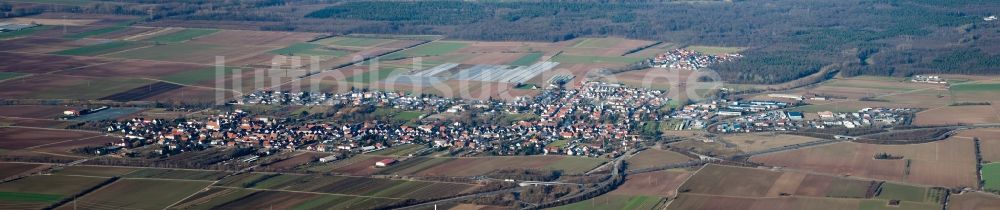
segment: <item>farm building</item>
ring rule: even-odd
[[[769,97],[780,98],[785,98],[799,100],[803,100],[804,97],[799,95],[785,94],[768,94]]]
[[[319,162],[324,163],[333,161],[337,160],[337,156],[335,155],[330,155],[325,157],[319,158]]]
[[[38,26],[37,24],[29,24],[9,23],[0,23],[0,32],[13,31],[17,31]]]
[[[383,160],[376,162],[375,165],[377,167],[386,167],[393,164],[397,162],[395,159],[383,159]]]
[[[799,112],[788,112],[787,114],[789,118],[789,119],[794,120],[802,120],[803,118],[803,113]]]

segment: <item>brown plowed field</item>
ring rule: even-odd
[[[979,192],[966,192],[964,193],[950,196],[948,209],[955,210],[995,210],[1000,208],[1000,196],[994,194],[990,194]]]
[[[89,42],[85,40],[72,40],[59,38],[43,37],[24,37],[15,39],[0,41],[0,50],[12,52],[33,53],[46,53],[86,46]]]
[[[969,124],[996,123],[1000,122],[1000,112],[989,105],[971,105],[969,106],[944,106],[927,110],[917,113],[916,117],[914,120],[913,124],[918,125],[940,125],[964,123]]]
[[[30,171],[34,169],[39,168],[45,165],[37,164],[33,164],[11,163],[0,163],[0,179],[4,179],[13,176]]]
[[[985,129],[979,129],[967,130],[961,131],[955,135],[957,137],[970,139],[975,138],[979,138],[980,140],[981,154],[984,162],[1000,162],[1000,128],[989,128]]]
[[[736,145],[738,149],[745,152],[765,150],[768,149],[781,147],[790,145],[815,141],[820,139],[811,137],[783,134],[774,134],[754,133],[752,134],[740,134],[724,136],[721,138],[728,142]]]
[[[356,157],[334,163],[335,167],[330,171],[335,173],[352,175],[363,176],[375,174],[380,168],[375,168],[375,163],[384,159],[387,159],[391,157],[369,156],[362,157]]]
[[[36,151],[56,154],[72,156],[83,156],[83,154],[73,152],[74,149],[85,147],[89,147],[106,146],[113,143],[120,142],[119,138],[107,136],[99,136],[101,137],[87,138],[89,139],[62,142],[44,146],[31,150]]]
[[[35,105],[12,105],[10,106],[0,106],[0,116],[13,117],[29,118],[46,119],[53,119],[62,115],[62,112],[69,109],[75,109],[80,110],[76,107],[57,106]]]
[[[610,193],[614,194],[635,195],[643,195],[664,197],[671,198],[677,195],[677,190],[692,174],[691,172],[683,171],[658,171],[656,172],[643,173],[627,176],[623,184]]]
[[[287,32],[256,31],[228,30],[224,30],[216,33],[193,40],[190,42],[198,43],[224,45],[245,46],[266,46],[283,47],[294,43],[305,42],[310,40],[321,34],[315,33]]]
[[[159,94],[146,98],[147,101],[178,102],[207,103],[215,102],[217,91],[212,89],[193,87],[185,87],[177,89],[168,92]],[[229,91],[226,91],[222,93],[225,99],[230,99],[233,97],[233,93]]]
[[[715,165],[708,165],[694,174],[680,189],[683,192],[702,194],[730,196],[770,197],[788,196],[790,195],[799,196],[853,198],[865,198],[867,190],[875,184],[870,181],[841,178],[830,176],[793,172]]]
[[[0,124],[4,125],[13,126],[35,127],[44,128],[63,128],[68,125],[77,123],[76,122],[55,120],[41,119],[18,118],[0,117]]]
[[[717,196],[707,195],[683,194],[670,203],[666,209],[671,210],[730,210],[734,209],[749,210],[857,210],[860,206],[861,200],[851,199],[842,199],[798,197],[758,198],[748,198]]]
[[[631,157],[627,160],[629,170],[630,169],[639,169],[650,168],[664,165],[674,163],[678,163],[685,162],[691,160],[688,156],[675,152],[656,149],[649,149],[641,151],[638,155]]]
[[[200,70],[211,68],[211,66],[190,64],[139,60],[127,60],[125,61],[95,65],[68,71],[59,72],[59,74],[72,75],[103,77],[159,77],[166,76],[187,71]]]
[[[109,62],[110,60],[95,58],[74,57],[50,55],[34,54],[14,53],[0,52],[0,63],[4,63],[0,67],[0,71],[9,72],[36,73],[46,73],[55,71],[81,67],[96,64]]]
[[[29,147],[52,143],[89,137],[98,135],[99,134],[71,131],[52,130],[42,129],[20,128],[0,128],[0,148],[5,149],[21,149]]]
[[[976,176],[975,161],[972,140],[954,137],[946,140],[928,143],[905,145],[880,145],[853,143],[848,142],[822,146],[752,157],[752,161],[768,165],[801,169],[819,172],[878,179],[900,181],[930,185],[954,187],[965,186],[977,186],[978,181]],[[889,160],[875,160],[873,155],[884,152],[897,156],[903,156],[903,159]],[[907,160],[911,162],[907,169]]]
[[[161,82],[151,84],[147,85],[111,95],[102,98],[99,100],[112,100],[122,102],[134,101],[141,100],[164,93],[177,89],[184,87],[173,83]]]

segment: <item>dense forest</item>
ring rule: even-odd
[[[1000,10],[1000,0],[782,0],[702,1],[374,1],[296,0],[254,0],[246,1],[212,0],[173,1],[161,0],[107,0],[87,6],[51,7],[62,12],[144,15],[149,23],[184,24],[175,20],[232,24],[252,25],[264,30],[283,30],[325,32],[337,34],[360,33],[399,34],[441,34],[451,39],[488,40],[562,41],[580,37],[597,37],[612,36],[698,45],[747,47],[746,57],[735,62],[713,66],[726,81],[741,83],[780,83],[814,73],[827,66],[845,75],[879,75],[906,76],[914,74],[944,72],[979,74],[1000,74],[1000,56],[995,52],[1000,46],[1000,21],[986,21],[982,19]],[[11,11],[19,9],[17,3],[14,7],[0,5],[0,9]],[[30,13],[31,9],[21,9],[22,13]]]

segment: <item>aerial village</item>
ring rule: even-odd
[[[673,120],[681,121],[676,130],[707,130],[722,133],[785,131],[839,127],[850,129],[877,126],[907,125],[916,109],[867,108],[851,113],[818,112],[818,118],[806,119],[801,112],[783,110],[797,104],[784,101],[803,97],[788,95],[772,95],[776,100],[731,101],[719,99],[689,104],[675,109],[664,109],[668,101],[665,91],[629,87],[618,84],[591,81],[584,82],[577,91],[550,87],[535,97],[520,97],[513,101],[460,99],[429,96],[414,96],[397,92],[363,90],[359,89],[344,93],[324,93],[261,91],[249,94],[230,103],[237,105],[269,104],[274,105],[371,107],[396,109],[420,114],[415,121],[399,122],[377,118],[363,121],[341,122],[322,120],[298,120],[265,116],[238,109],[208,118],[177,121],[139,118],[112,123],[106,131],[123,135],[121,143],[95,151],[102,153],[112,153],[151,144],[161,145],[158,154],[169,155],[212,147],[256,148],[258,157],[273,154],[280,150],[303,150],[333,153],[324,160],[333,160],[342,155],[363,154],[401,145],[414,144],[429,145],[429,149],[417,151],[409,155],[420,155],[439,149],[457,150],[456,156],[497,155],[560,155],[602,157],[614,157],[643,142],[642,129],[646,123]],[[427,117],[434,115],[458,116],[464,113],[476,113],[484,115],[513,115],[536,116],[507,122],[470,123],[465,119]],[[393,160],[385,160],[379,164],[392,164]]]
[[[715,63],[726,62],[734,60],[743,57],[741,54],[735,53],[729,53],[718,55],[708,54],[688,49],[682,49],[678,48],[667,52],[650,59],[650,62],[653,67],[675,69],[690,70],[694,71],[705,68]]]

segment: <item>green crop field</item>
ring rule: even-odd
[[[115,25],[117,26],[111,26],[103,28],[87,31],[82,32],[65,36],[64,37],[64,38],[75,39],[80,39],[110,33],[125,29],[128,26]]]
[[[333,37],[314,42],[324,45],[348,46],[353,47],[370,47],[375,46],[393,41],[395,40],[390,39],[370,38],[352,37]]]
[[[559,147],[563,147],[569,144],[570,140],[564,139],[562,140],[558,140],[551,143],[545,146]]]
[[[561,54],[556,56],[551,59],[552,61],[557,62],[569,64],[587,64],[608,63],[629,64],[638,62],[644,60],[644,58],[630,57],[619,57],[597,56],[571,55]]]
[[[6,80],[26,75],[25,73],[11,72],[0,72],[0,81]]]
[[[424,114],[422,112],[410,111],[405,111],[397,114],[393,117],[396,119],[403,120],[407,120],[405,121],[416,119],[420,117],[420,116]]]
[[[64,55],[89,56],[95,56],[112,53],[118,52],[122,51],[141,47],[148,46],[148,44],[141,42],[119,41],[112,41],[110,42],[104,43],[87,46],[71,49],[54,52],[51,54]]]
[[[444,42],[436,41],[422,45],[412,48],[390,54],[385,56],[384,59],[390,59],[388,60],[410,57],[419,57],[440,55],[452,52],[458,50],[467,46],[467,43],[455,42]]]
[[[877,198],[887,200],[898,200],[918,202],[924,202],[928,199],[926,198],[927,192],[927,188],[919,187],[915,186],[905,185],[890,183],[887,182],[882,185],[881,190]]]
[[[16,38],[30,35],[36,32],[53,28],[55,26],[42,25],[44,26],[39,26],[21,30],[9,32],[4,32],[0,33],[0,40]]]
[[[18,197],[25,196],[32,197],[32,195],[52,195],[48,197],[61,196],[70,196],[97,185],[106,180],[106,178],[71,176],[49,175],[38,175],[36,176],[31,176],[5,183],[0,184],[0,192],[14,193],[8,195],[12,197]]]
[[[989,190],[1000,191],[1000,163],[991,163],[983,165],[982,171],[982,178],[984,182],[984,189]]]
[[[162,77],[158,79],[175,83],[186,85],[197,85],[203,83],[207,81],[214,81],[217,79],[223,79],[221,78],[216,78],[217,76],[216,67],[210,67],[206,68],[186,71],[173,74]],[[223,76],[224,77],[234,74],[234,71],[241,68],[233,67],[224,67],[224,71]]]
[[[695,51],[708,54],[720,54],[737,53],[743,50],[744,50],[744,48],[738,47],[728,47],[706,46],[688,46],[690,47],[686,47],[686,49]]]
[[[8,201],[21,202],[33,202],[50,203],[55,202],[60,200],[64,197],[60,195],[45,194],[33,193],[9,192],[0,192],[0,202]]]
[[[108,57],[134,59],[172,61],[177,61],[182,62],[186,60],[182,58],[191,57],[192,54],[209,56],[212,55],[224,55],[231,49],[223,46],[202,44],[197,44],[180,43],[176,44],[165,44],[155,45],[148,47],[118,53],[108,54],[102,57]]]
[[[269,51],[273,54],[286,55],[303,55],[326,56],[332,56],[336,57],[343,56],[350,54],[351,52],[339,50],[323,49],[323,45],[316,44],[310,43],[296,43],[287,47],[280,49]]]
[[[966,91],[1000,91],[1000,83],[976,83],[970,84],[966,83],[968,84],[958,84],[950,86],[950,90],[953,91],[963,92]]]
[[[219,31],[218,29],[184,29],[184,30],[167,34],[161,35],[147,39],[144,41],[161,42],[182,42],[199,37],[209,35],[215,33]]]
[[[525,66],[531,65],[538,61],[541,57],[543,54],[539,52],[535,52],[533,53],[529,53],[525,55],[510,63],[510,65]]]
[[[835,178],[826,192],[826,196],[830,197],[849,198],[864,198],[870,183],[867,181],[863,181],[841,178]]]
[[[618,44],[621,40],[606,38],[588,38],[578,42],[571,47],[578,48],[609,48],[613,47]]]
[[[366,84],[375,82],[383,80],[387,78],[395,72],[396,68],[387,67],[383,67],[377,70],[362,73],[346,78],[345,81]]]
[[[553,208],[555,210],[566,210],[589,209],[629,209],[633,210],[646,209],[658,209],[663,207],[665,198],[650,196],[632,196],[624,195],[606,194],[591,199]]]

